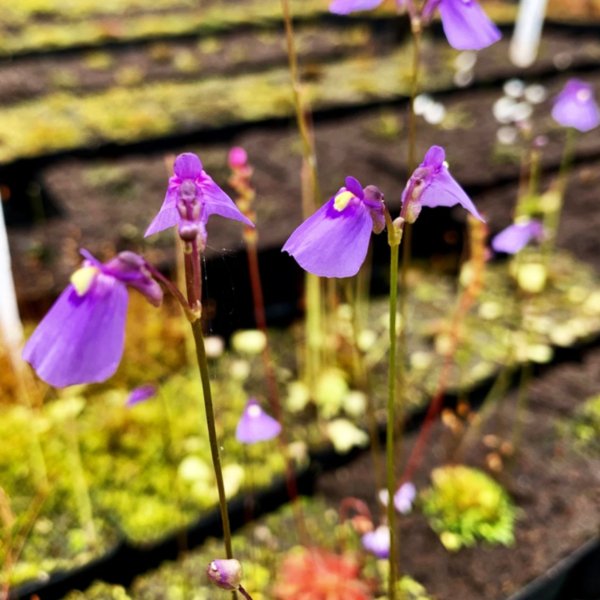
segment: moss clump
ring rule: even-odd
[[[585,401],[583,405],[578,408],[574,416],[566,425],[567,431],[577,449],[586,453],[596,453],[600,454],[600,393]]]
[[[514,525],[516,510],[508,495],[500,485],[486,474],[476,469],[460,465],[437,468],[432,473],[432,487],[423,493],[423,509],[433,529],[439,534],[441,542],[449,551],[455,551],[464,546],[473,546],[480,540],[493,544],[511,545],[514,541]]]

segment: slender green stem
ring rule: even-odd
[[[407,318],[407,276],[410,265],[411,253],[411,226],[404,221],[409,202],[402,207],[400,216],[402,220],[398,234],[398,245],[391,244],[390,279],[390,339],[388,397],[388,423],[386,439],[386,464],[388,499],[387,511],[390,530],[390,571],[388,585],[388,600],[395,600],[396,579],[399,566],[399,549],[400,543],[394,531],[395,510],[393,500],[395,483],[394,460],[395,456],[394,435],[396,428],[396,417],[394,413],[394,407],[396,400],[396,386],[398,382],[401,389],[398,414],[397,442],[401,452],[403,441],[403,422],[405,415],[405,363],[407,352],[406,326]],[[419,83],[421,36],[421,25],[418,18],[411,18],[411,28],[413,47],[413,53],[411,83],[411,93],[409,107],[409,132],[407,165],[409,178],[416,165],[416,115],[414,109],[414,103],[417,95]],[[396,359],[396,317],[398,286],[399,244],[404,234],[400,283],[400,303],[399,307],[401,326],[398,347],[399,360]]]
[[[284,23],[288,60],[297,125],[301,140],[303,161],[301,174],[303,215],[306,219],[316,208],[319,202],[320,194],[318,178],[316,154],[307,109],[302,97],[292,16],[289,0],[281,0],[281,5]],[[305,279],[306,318],[305,333],[306,337],[305,372],[305,378],[311,391],[321,368],[323,345],[322,341],[323,321],[321,298],[322,294],[319,279],[314,275],[307,273]]]
[[[389,303],[389,342],[390,340],[388,375],[387,423],[386,434],[386,471],[388,498],[387,507],[387,516],[390,535],[388,594],[389,600],[395,600],[397,572],[397,545],[395,527],[395,509],[393,500],[394,494],[395,479],[394,460],[395,456],[394,447],[395,417],[396,389],[396,344],[397,340],[396,331],[396,319],[398,287],[399,244],[394,243],[390,245],[390,280]]]
[[[196,319],[191,325],[196,348],[196,354],[202,386],[211,454],[217,487],[226,555],[228,559],[233,558],[230,526],[221,463],[219,444],[216,430],[215,419],[209,375],[202,328],[201,319]]]
[[[418,18],[413,18],[411,21],[412,47],[413,52],[412,57],[412,65],[409,110],[409,118],[408,161],[407,159],[408,174],[410,175],[416,166],[416,114],[414,108],[415,99],[418,93],[421,56],[421,24]]]
[[[252,600],[252,598],[248,592],[240,585],[238,589],[238,590],[243,597],[247,600]]]
[[[398,419],[401,424],[405,417],[404,382],[406,378],[405,363],[407,352],[406,322],[407,318],[407,278],[411,260],[412,238],[412,227],[410,223],[404,223],[402,261],[400,273],[400,299],[399,303],[400,325],[399,347],[398,351],[400,358],[397,368],[399,384],[401,389]],[[414,103],[418,92],[421,48],[421,27],[419,19],[414,17],[411,21],[412,45],[413,52],[409,110],[408,120],[409,124],[407,166],[409,178],[416,165],[416,115],[414,109]],[[398,435],[398,445],[400,453],[402,453],[403,436],[399,428]],[[406,207],[402,207],[403,213]]]
[[[545,241],[543,245],[543,253],[546,258],[546,262],[548,265],[550,255],[555,245],[561,216],[568,177],[573,161],[576,136],[574,129],[570,128],[567,131],[564,148],[556,184],[556,205],[547,213],[544,221],[545,235]]]
[[[281,4],[284,21],[288,59],[288,63],[292,85],[293,98],[297,124],[302,143],[304,160],[308,168],[313,197],[304,206],[304,216],[308,217],[316,207],[320,195],[318,181],[316,156],[314,148],[314,144],[301,93],[301,87],[298,69],[298,63],[292,17],[289,0],[281,0]]]

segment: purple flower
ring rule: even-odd
[[[406,210],[407,221],[414,222],[418,216],[422,207],[449,207],[459,204],[480,221],[485,222],[473,203],[449,172],[445,157],[445,152],[443,148],[438,146],[432,146],[427,152],[422,163],[413,173],[402,195],[402,203],[408,202],[410,203]]]
[[[572,127],[582,132],[586,132],[598,126],[600,122],[600,112],[595,100],[592,86],[578,79],[570,79],[557,97],[552,110],[552,117],[561,125],[567,127]]]
[[[124,344],[124,333],[128,299],[127,285],[139,290],[156,307],[162,302],[162,290],[148,272],[145,261],[139,256],[131,252],[123,252],[107,263],[102,264],[86,251],[82,250],[85,259],[82,267],[72,274],[70,285],[61,294],[27,342],[23,351],[23,358],[32,365],[40,378],[56,387],[104,381],[114,374],[122,356]]]
[[[376,529],[363,535],[361,541],[364,549],[373,554],[379,558],[384,559],[389,557],[390,547],[390,534],[389,527],[385,525],[381,525]]]
[[[412,510],[412,506],[416,496],[416,487],[410,482],[404,482],[394,495],[394,505],[397,511],[402,514],[407,514]]]
[[[428,21],[437,7],[440,13],[443,29],[449,44],[454,48],[460,50],[478,50],[490,46],[501,38],[501,32],[487,16],[476,0],[427,0],[423,10],[423,18]]]
[[[330,3],[329,10],[333,13],[343,15],[349,14],[353,12],[373,9],[382,4],[383,0],[334,0]]]
[[[257,442],[270,440],[278,436],[281,431],[281,425],[273,418],[264,412],[256,399],[250,398],[247,402],[242,415],[236,429],[236,438],[239,442],[247,444],[252,444]]]
[[[335,14],[343,15],[347,15],[354,12],[368,10],[376,8],[382,4],[384,0],[333,0],[330,4],[329,11]],[[399,10],[405,7],[406,0],[396,0],[396,5]]]
[[[366,258],[371,232],[380,233],[385,226],[383,195],[375,186],[368,186],[363,189],[360,183],[353,177],[347,177],[344,186],[326,203],[296,229],[281,249],[293,256],[303,269],[318,276],[342,278],[355,275]]]
[[[491,244],[494,251],[510,254],[516,254],[528,244],[533,239],[540,242],[543,237],[543,226],[538,220],[529,220],[522,222],[514,223],[502,231],[494,237]]]
[[[196,155],[191,153],[184,153],[177,157],[174,164],[174,175],[170,178],[168,187],[162,207],[146,231],[145,237],[161,231],[178,224],[181,237],[187,240],[192,239],[197,235],[205,236],[205,225],[211,215],[216,214],[226,218],[240,221],[251,227],[254,225],[239,210],[233,201],[214,181],[202,168],[202,163]]]
[[[157,392],[157,387],[151,384],[147,384],[136,388],[129,394],[126,404],[127,407],[131,407],[135,405],[145,401],[155,396]]]

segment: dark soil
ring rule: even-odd
[[[568,438],[559,432],[559,424],[569,418],[582,401],[600,390],[600,350],[595,349],[577,362],[561,365],[528,385],[529,406],[524,421],[522,443],[513,459],[505,457],[503,470],[495,475],[506,487],[520,510],[516,528],[516,541],[513,547],[480,546],[451,553],[446,551],[420,513],[400,518],[401,569],[422,583],[439,600],[454,598],[485,600],[499,600],[513,593],[598,534],[600,523],[600,456],[586,456],[575,452]],[[346,496],[360,497],[374,506],[374,497],[365,495],[365,490],[375,489],[371,456],[365,454],[348,466],[321,476],[317,489],[335,506]],[[432,443],[415,478],[417,489],[428,486],[428,474],[431,469],[450,460],[456,440],[447,428],[438,424],[431,436]],[[511,440],[515,417],[516,392],[507,397],[484,427],[483,435],[491,434],[502,440]],[[492,452],[491,447],[478,441],[463,458],[455,457],[456,461],[485,468],[485,456]],[[406,450],[411,450],[416,434],[407,435]]]

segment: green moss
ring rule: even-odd
[[[432,473],[432,487],[422,493],[423,510],[429,521],[432,528],[439,534],[441,542],[449,551],[456,551],[465,546],[474,546],[479,540],[492,544],[511,545],[514,541],[513,531],[516,512],[514,505],[502,487],[490,477],[484,473],[475,469],[460,465],[436,468]]]
[[[588,399],[577,409],[574,416],[568,421],[562,424],[561,428],[568,434],[577,449],[585,453],[600,454],[600,394]]]

